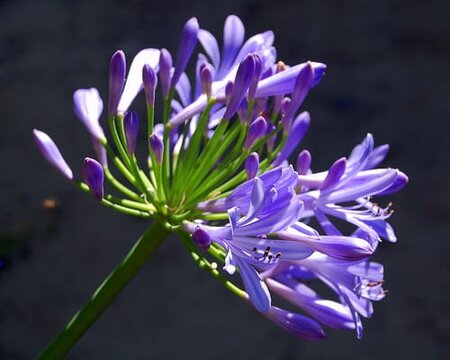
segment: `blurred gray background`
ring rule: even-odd
[[[352,332],[329,331],[326,341],[311,344],[294,338],[253,311],[192,262],[177,239],[171,238],[66,358],[71,359],[335,359],[444,359],[450,348],[449,220],[450,24],[449,1],[437,1],[288,1],[150,1],[0,0],[0,200],[0,359],[32,359],[44,348],[122,258],[148,224],[98,206],[91,197],[79,192],[42,160],[32,143],[31,130],[36,127],[50,133],[75,171],[85,155],[92,153],[89,137],[72,112],[72,92],[79,87],[98,87],[106,100],[108,62],[115,49],[124,49],[129,59],[143,47],[166,47],[175,52],[182,26],[189,17],[198,16],[201,25],[221,38],[225,16],[234,12],[244,20],[248,36],[267,29],[274,29],[279,58],[290,64],[311,59],[327,63],[328,70],[323,82],[310,93],[304,107],[312,113],[312,126],[302,146],[312,150],[315,171],[327,167],[337,158],[345,155],[370,131],[378,144],[391,143],[387,165],[400,168],[410,176],[410,185],[400,194],[393,197],[395,213],[391,220],[399,238],[398,244],[383,243],[374,259],[385,264],[388,298],[375,305],[375,318],[364,321],[365,337],[359,341]],[[57,200],[54,210],[42,205],[46,198]]]

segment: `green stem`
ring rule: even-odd
[[[43,360],[48,359],[61,359],[77,342],[90,327],[111,304],[123,289],[138,272],[167,236],[169,231],[158,222],[154,222],[144,233],[136,243],[124,259],[103,282],[84,307],[80,309],[61,332],[45,350],[41,354],[39,359]]]

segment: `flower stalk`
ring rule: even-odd
[[[66,326],[47,348],[43,351],[39,357],[40,360],[48,360],[61,359],[76,343],[83,335],[111,304],[118,295],[133,278],[154,253],[168,235],[170,231],[158,222],[154,222],[142,235],[123,260],[103,282],[95,292],[91,298],[75,315]]]

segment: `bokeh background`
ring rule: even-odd
[[[388,298],[375,305],[375,318],[364,321],[365,337],[359,341],[352,332],[328,331],[327,340],[316,344],[300,341],[263,318],[194,265],[176,238],[171,238],[66,358],[71,359],[350,359],[445,359],[450,349],[450,241],[449,237],[450,107],[450,14],[448,1],[395,0],[391,1],[307,1],[293,0],[259,1],[129,0],[115,1],[1,0],[0,5],[0,204],[0,359],[32,359],[43,349],[131,247],[134,241],[148,225],[145,221],[129,218],[97,205],[94,200],[72,187],[41,158],[32,142],[31,131],[34,126],[50,133],[76,171],[85,154],[92,154],[90,142],[85,130],[72,114],[72,93],[76,88],[96,86],[106,99],[108,59],[115,49],[123,49],[130,59],[142,47],[166,47],[175,52],[183,23],[191,16],[198,16],[201,25],[220,37],[226,14],[238,14],[247,26],[247,36],[271,28],[275,33],[279,58],[290,64],[311,59],[328,63],[328,72],[320,85],[311,92],[303,108],[312,112],[312,126],[302,146],[312,150],[315,171],[329,166],[336,158],[343,156],[370,131],[378,143],[391,143],[391,152],[386,164],[403,169],[410,177],[410,185],[394,199],[395,213],[392,220],[399,238],[398,244],[383,243],[374,259],[385,264]]]

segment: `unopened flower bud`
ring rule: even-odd
[[[245,161],[245,168],[247,175],[247,179],[249,180],[255,178],[255,177],[258,173],[259,167],[259,156],[257,152],[254,152],[249,155]]]
[[[70,180],[74,179],[72,171],[64,159],[61,153],[56,145],[52,139],[45,133],[34,128],[33,133],[34,140],[39,150],[46,160],[66,177]]]
[[[246,56],[239,66],[237,72],[229,102],[227,105],[227,109],[223,117],[228,120],[235,114],[239,106],[246,95],[250,85],[253,76],[255,71],[255,56],[252,54]]]
[[[212,68],[211,65],[207,64],[202,64],[200,68],[200,78],[202,86],[202,90],[205,95],[209,98],[211,94],[212,89],[211,88],[213,80]]]
[[[142,71],[143,84],[144,88],[147,105],[151,106],[153,107],[155,103],[155,92],[157,85],[157,77],[152,67],[147,64],[145,64]]]
[[[165,98],[169,95],[170,89],[171,79],[172,57],[167,49],[161,49],[160,55],[159,66],[159,76],[161,87],[161,91],[164,98]]]
[[[82,167],[82,175],[84,180],[88,186],[95,198],[99,201],[103,200],[104,194],[104,173],[102,165],[96,160],[88,157],[87,156],[84,160]]]
[[[177,57],[175,64],[175,68],[173,76],[171,80],[171,86],[175,87],[185,69],[195,47],[197,42],[199,26],[197,19],[194,17],[187,21],[183,29],[182,35],[180,41]]]
[[[311,153],[307,150],[302,150],[304,151],[300,152],[297,158],[296,165],[296,170],[299,175],[306,175],[310,169],[312,157],[311,158]]]
[[[139,123],[137,112],[131,111],[125,115],[124,122],[125,136],[126,134],[127,149],[129,153],[130,154],[134,154],[135,152],[137,140]]]
[[[115,52],[112,56],[110,61],[109,74],[109,90],[108,113],[109,117],[116,115],[119,102],[121,97],[125,82],[126,70],[126,62],[124,52],[120,50]]]
[[[155,157],[156,162],[159,166],[162,162],[162,159],[164,150],[164,146],[163,142],[160,137],[158,137],[154,132],[150,137],[149,141],[150,143],[150,148],[153,153]]]
[[[195,230],[192,235],[192,241],[199,247],[206,250],[210,247],[212,240],[211,242],[211,237],[208,231],[203,228],[204,227],[197,226]]]
[[[256,140],[265,134],[267,126],[267,122],[263,116],[260,116],[254,120],[250,125],[247,136],[244,146],[245,149],[249,149],[252,147]]]

